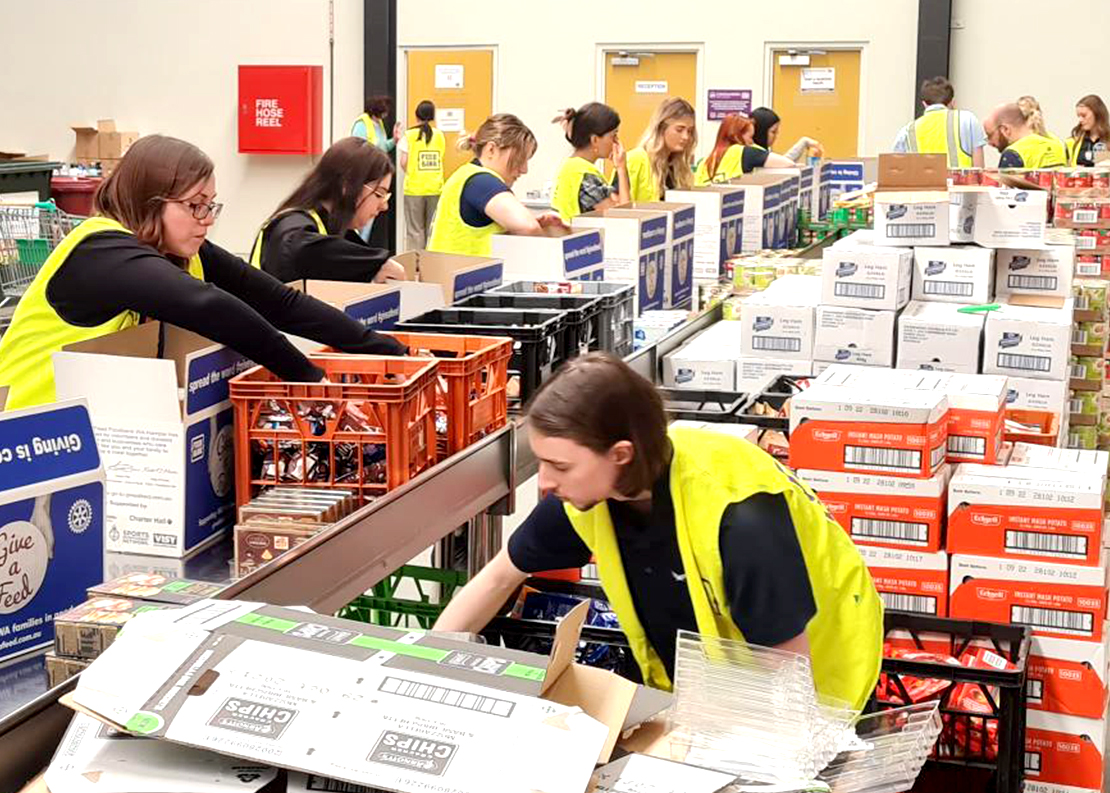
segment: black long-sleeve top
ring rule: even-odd
[[[293,211],[280,216],[269,224],[264,233],[261,264],[263,270],[285,283],[306,279],[363,282],[371,282],[390,256],[389,251],[369,246],[355,231],[349,231],[342,235],[320,234],[315,222],[306,211]],[[328,222],[327,210],[319,209],[318,213],[326,226]]]

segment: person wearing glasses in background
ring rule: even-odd
[[[23,408],[55,401],[55,385],[51,355],[66,346],[125,330],[150,319],[171,323],[238,351],[288,382],[319,382],[325,375],[284,336],[283,331],[352,353],[405,354],[406,348],[394,339],[370,331],[340,311],[291,288],[205,239],[220,213],[212,160],[194,145],[171,137],[153,135],[140,138],[129,150],[115,171],[97,188],[93,215],[61,240],[21,298],[8,330],[0,340],[0,385],[9,387],[7,410]]]
[[[394,168],[388,156],[362,138],[348,137],[333,144],[295,190],[284,201],[258,232],[251,253],[250,263],[285,283],[306,279],[366,282],[382,282],[388,279],[405,280],[405,269],[395,261],[389,261],[390,253],[365,242],[359,231],[388,208]]]

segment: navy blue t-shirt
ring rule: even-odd
[[[477,173],[468,178],[462,190],[460,202],[460,214],[463,221],[473,227],[480,228],[490,225],[494,221],[485,213],[485,207],[493,197],[503,192],[510,192],[509,187],[497,177],[487,173]],[[475,159],[474,164],[479,164]]]

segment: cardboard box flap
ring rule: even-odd
[[[879,155],[878,192],[896,191],[947,191],[947,157],[942,154],[898,154],[888,153]]]
[[[1007,301],[1010,305],[1032,307],[1056,309],[1062,309],[1067,305],[1068,298],[1062,297],[1022,294],[1016,294],[1008,296]]]
[[[668,793],[673,790],[685,793],[717,793],[737,780],[733,774],[685,764],[644,754],[630,754],[604,766],[595,772],[591,781],[592,789],[598,793],[623,793],[636,790],[640,793]]]
[[[399,254],[393,258],[405,267],[407,281],[437,284],[442,288],[445,304],[449,305],[464,297],[487,291],[502,283],[504,271],[503,261],[498,258],[467,256],[419,250]]]

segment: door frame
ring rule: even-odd
[[[695,78],[696,94],[693,105],[704,104],[706,91],[705,80],[705,42],[655,42],[610,42],[595,44],[595,101],[605,102],[606,53],[615,51],[630,50],[654,52],[668,52],[691,53],[696,54],[695,67]],[[699,148],[703,142],[699,137]]]
[[[860,66],[859,107],[857,133],[857,153],[867,151],[866,127],[865,120],[868,116],[868,92],[866,88],[868,82],[869,52],[869,42],[863,41],[834,42],[796,41],[767,41],[764,45],[764,80],[763,90],[766,106],[773,104],[774,54],[776,50],[787,49],[837,51],[860,51]]]

